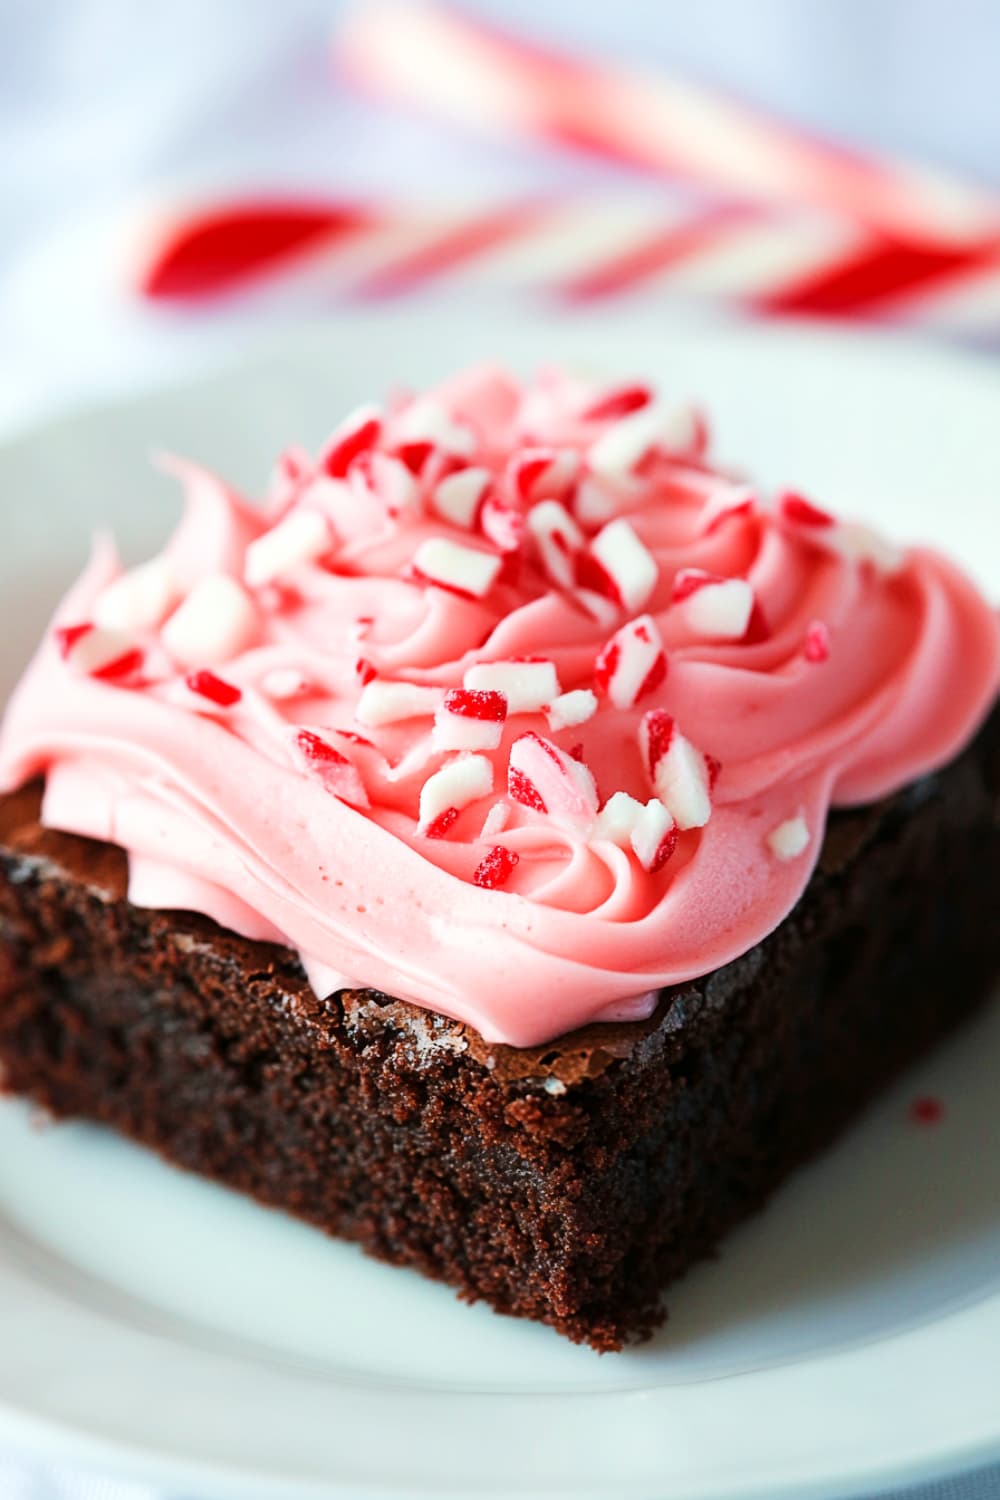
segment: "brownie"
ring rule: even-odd
[[[101,1121],[194,1171],[357,1242],[372,1254],[442,1280],[505,1313],[536,1319],[603,1352],[650,1333],[660,1320],[662,1288],[716,1248],[728,1229],[761,1205],[791,1170],[827,1144],[895,1073],[982,1004],[1000,967],[995,895],[1000,878],[1000,710],[954,763],[873,807],[832,815],[817,871],[797,908],[771,936],[737,960],[697,981],[666,989],[648,1022],[590,1026],[540,1048],[489,1045],[472,1029],[372,990],[351,990],[320,1002],[289,950],[238,938],[197,915],[136,909],[126,899],[126,861],[119,849],[41,829],[37,785],[0,800],[0,1061],[5,1090],[28,1096],[53,1114]]]

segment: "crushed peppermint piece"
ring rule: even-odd
[[[179,589],[167,559],[156,558],[124,573],[105,588],[94,601],[93,620],[96,625],[110,630],[137,631],[158,628],[179,598]]]
[[[443,519],[464,530],[472,530],[475,526],[481,503],[492,481],[492,476],[486,468],[470,467],[449,473],[435,485],[431,498],[432,509]]]
[[[428,717],[434,714],[442,701],[442,690],[436,687],[375,679],[365,685],[356,706],[355,717],[360,724],[373,728],[421,717]]]
[[[281,577],[296,567],[315,562],[329,552],[333,542],[330,526],[325,516],[315,509],[301,509],[288,514],[270,530],[250,543],[246,550],[244,568],[244,580],[250,588],[260,587]]]
[[[646,713],[640,726],[640,749],[655,793],[671,813],[681,831],[704,826],[711,814],[711,792],[713,776],[709,759],[680,733],[673,719],[664,709],[654,709]]]
[[[258,627],[257,613],[252,601],[237,581],[225,574],[210,574],[200,579],[166,622],[161,630],[161,640],[169,655],[182,666],[217,665],[237,655],[252,642]]]
[[[679,611],[686,627],[694,634],[708,640],[742,640],[746,635],[754,612],[755,598],[752,586],[746,579],[721,577],[694,567],[679,571],[674,580],[672,603]]]
[[[644,804],[631,795],[623,791],[617,791],[609,798],[601,809],[595,822],[593,834],[596,838],[605,839],[623,848],[629,848],[634,830],[644,809]]]
[[[562,588],[571,588],[575,578],[575,559],[585,542],[584,534],[563,504],[553,499],[546,499],[534,505],[527,515],[527,527],[537,547],[545,572],[553,583]]]
[[[476,754],[463,754],[448,762],[425,781],[420,792],[418,832],[423,833],[445,812],[453,807],[459,810],[490,793],[493,788],[493,765],[487,757]]]
[[[778,512],[783,519],[796,525],[819,530],[831,528],[836,525],[835,518],[828,512],[818,507],[802,496],[794,492],[784,492],[778,499]]]
[[[188,688],[192,693],[204,698],[219,707],[230,708],[242,700],[242,692],[240,688],[226,681],[207,669],[188,674],[185,680]]]
[[[546,660],[503,660],[476,664],[466,670],[463,680],[464,688],[502,694],[506,700],[508,714],[539,712],[559,696],[561,690],[554,664]]]
[[[496,749],[500,743],[507,714],[507,701],[503,694],[495,691],[463,689],[449,689],[436,713],[432,741],[433,747],[438,750]]]
[[[126,632],[100,627],[87,622],[76,625],[56,628],[54,637],[61,656],[73,671],[100,681],[121,684],[136,676],[144,663],[144,652]]]
[[[510,818],[511,810],[508,800],[503,799],[494,803],[488,812],[484,821],[480,836],[482,840],[490,840],[506,828]]]
[[[431,537],[422,542],[414,555],[412,569],[417,578],[468,598],[484,598],[496,582],[503,560],[495,554],[473,549],[453,542],[443,537]]]
[[[651,616],[643,615],[625,625],[610,638],[596,659],[594,670],[595,684],[619,710],[631,708],[642,698],[661,686],[667,675],[668,666],[660,635]]]
[[[701,512],[701,527],[704,534],[711,534],[729,520],[752,515],[757,507],[757,493],[745,486],[726,484],[717,489],[707,500]]]
[[[590,422],[614,421],[631,414],[649,405],[653,399],[653,393],[648,386],[640,384],[632,384],[610,389],[585,409],[581,414],[582,420]]]
[[[589,559],[597,568],[590,576],[578,577],[582,586],[589,586],[592,578],[598,592],[607,594],[628,611],[634,612],[645,604],[654,590],[659,575],[656,561],[626,519],[619,518],[608,523],[592,540],[588,551],[580,559]]]
[[[598,802],[594,778],[588,767],[564,753],[551,741],[530,731],[518,737],[511,746],[508,773],[508,792],[513,799],[534,810],[546,814],[559,824],[572,828],[589,827],[597,813]]]
[[[771,831],[767,837],[768,844],[775,857],[784,862],[790,861],[798,857],[808,848],[810,840],[809,830],[804,818],[801,814],[783,822]]]
[[[371,803],[359,772],[352,762],[319,733],[306,729],[295,731],[294,742],[300,759],[307,771],[318,779],[325,789],[334,796],[358,809],[367,809]]]
[[[669,861],[677,846],[679,834],[675,820],[661,800],[654,798],[649,800],[641,810],[631,831],[630,840],[632,848],[643,867],[650,873],[656,873]]]
[[[859,523],[844,523],[837,527],[831,542],[840,553],[850,561],[858,563],[868,562],[880,571],[889,574],[895,573],[902,567],[905,557],[901,550],[873,528]]]
[[[381,412],[376,406],[364,405],[351,412],[336,429],[321,452],[318,462],[318,469],[332,479],[340,479],[345,477],[358,456],[374,447],[380,439],[383,425]]]
[[[427,443],[459,457],[470,457],[476,448],[475,434],[468,427],[453,420],[444,406],[432,397],[422,396],[411,401],[395,420],[394,436],[401,445]]]
[[[502,553],[517,552],[523,544],[526,530],[525,516],[520,508],[501,497],[496,491],[489,489],[483,499],[478,516],[478,524],[485,538]]]
[[[447,808],[434,819],[424,830],[424,836],[429,839],[439,839],[446,836],[460,815],[460,810],[453,806]]]
[[[589,689],[577,689],[560,694],[544,708],[550,729],[554,732],[573,727],[588,721],[597,712],[598,700],[595,693]]]
[[[507,882],[519,862],[519,854],[501,845],[494,845],[475,870],[473,880],[476,885],[485,889],[497,889]]]

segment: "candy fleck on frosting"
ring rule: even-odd
[[[133,859],[135,898],[154,906],[184,905],[209,870],[245,935],[297,948],[316,985],[366,984],[467,1022],[489,1039],[532,1046],[592,1020],[650,1014],[659,988],[707,972],[752,947],[789,913],[814,869],[829,808],[873,801],[953,757],[986,714],[1000,682],[1000,635],[995,614],[959,570],[928,549],[903,550],[816,498],[789,491],[770,498],[711,464],[704,419],[641,382],[602,386],[550,371],[523,387],[501,372],[475,369],[426,394],[355,409],[314,456],[291,446],[277,459],[266,503],[254,507],[196,466],[168,462],[187,490],[186,517],[160,556],[125,572],[104,545],[69,595],[12,700],[0,738],[0,785],[47,776],[43,818],[69,831],[116,839]]]

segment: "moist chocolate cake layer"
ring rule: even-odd
[[[648,1334],[662,1317],[662,1288],[714,1248],[729,1228],[763,1203],[788,1172],[831,1140],[893,1075],[984,1001],[1000,968],[994,893],[1000,880],[1000,711],[951,766],[871,808],[832,817],[820,864],[801,903],[775,933],[732,964],[662,994],[656,1014],[646,1023],[591,1026],[533,1050],[488,1044],[469,1028],[374,991],[354,990],[318,1002],[290,951],[241,939],[196,915],[135,909],[126,899],[126,864],[121,850],[40,828],[37,786],[0,800],[0,1067],[4,1086],[54,1113],[105,1122],[181,1165],[361,1244],[370,1253],[443,1280],[505,1313],[530,1317],[603,1351]]]

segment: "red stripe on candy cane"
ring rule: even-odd
[[[827,317],[874,315],[902,299],[926,293],[994,262],[1000,268],[1000,235],[962,248],[892,240],[874,241],[870,246],[760,300],[757,305],[763,312],[779,314],[804,314]]]
[[[704,212],[684,222],[666,227],[632,247],[565,282],[559,290],[564,297],[575,302],[591,301],[620,294],[683,262],[696,258],[706,249],[715,246],[729,234],[745,225],[748,219],[760,217],[760,210],[744,205],[725,205]]]
[[[365,234],[379,222],[379,215],[370,207],[335,203],[317,204],[260,200],[211,207],[178,221],[162,235],[155,251],[140,273],[139,287],[145,296],[157,299],[214,297],[232,290],[322,245]]]

